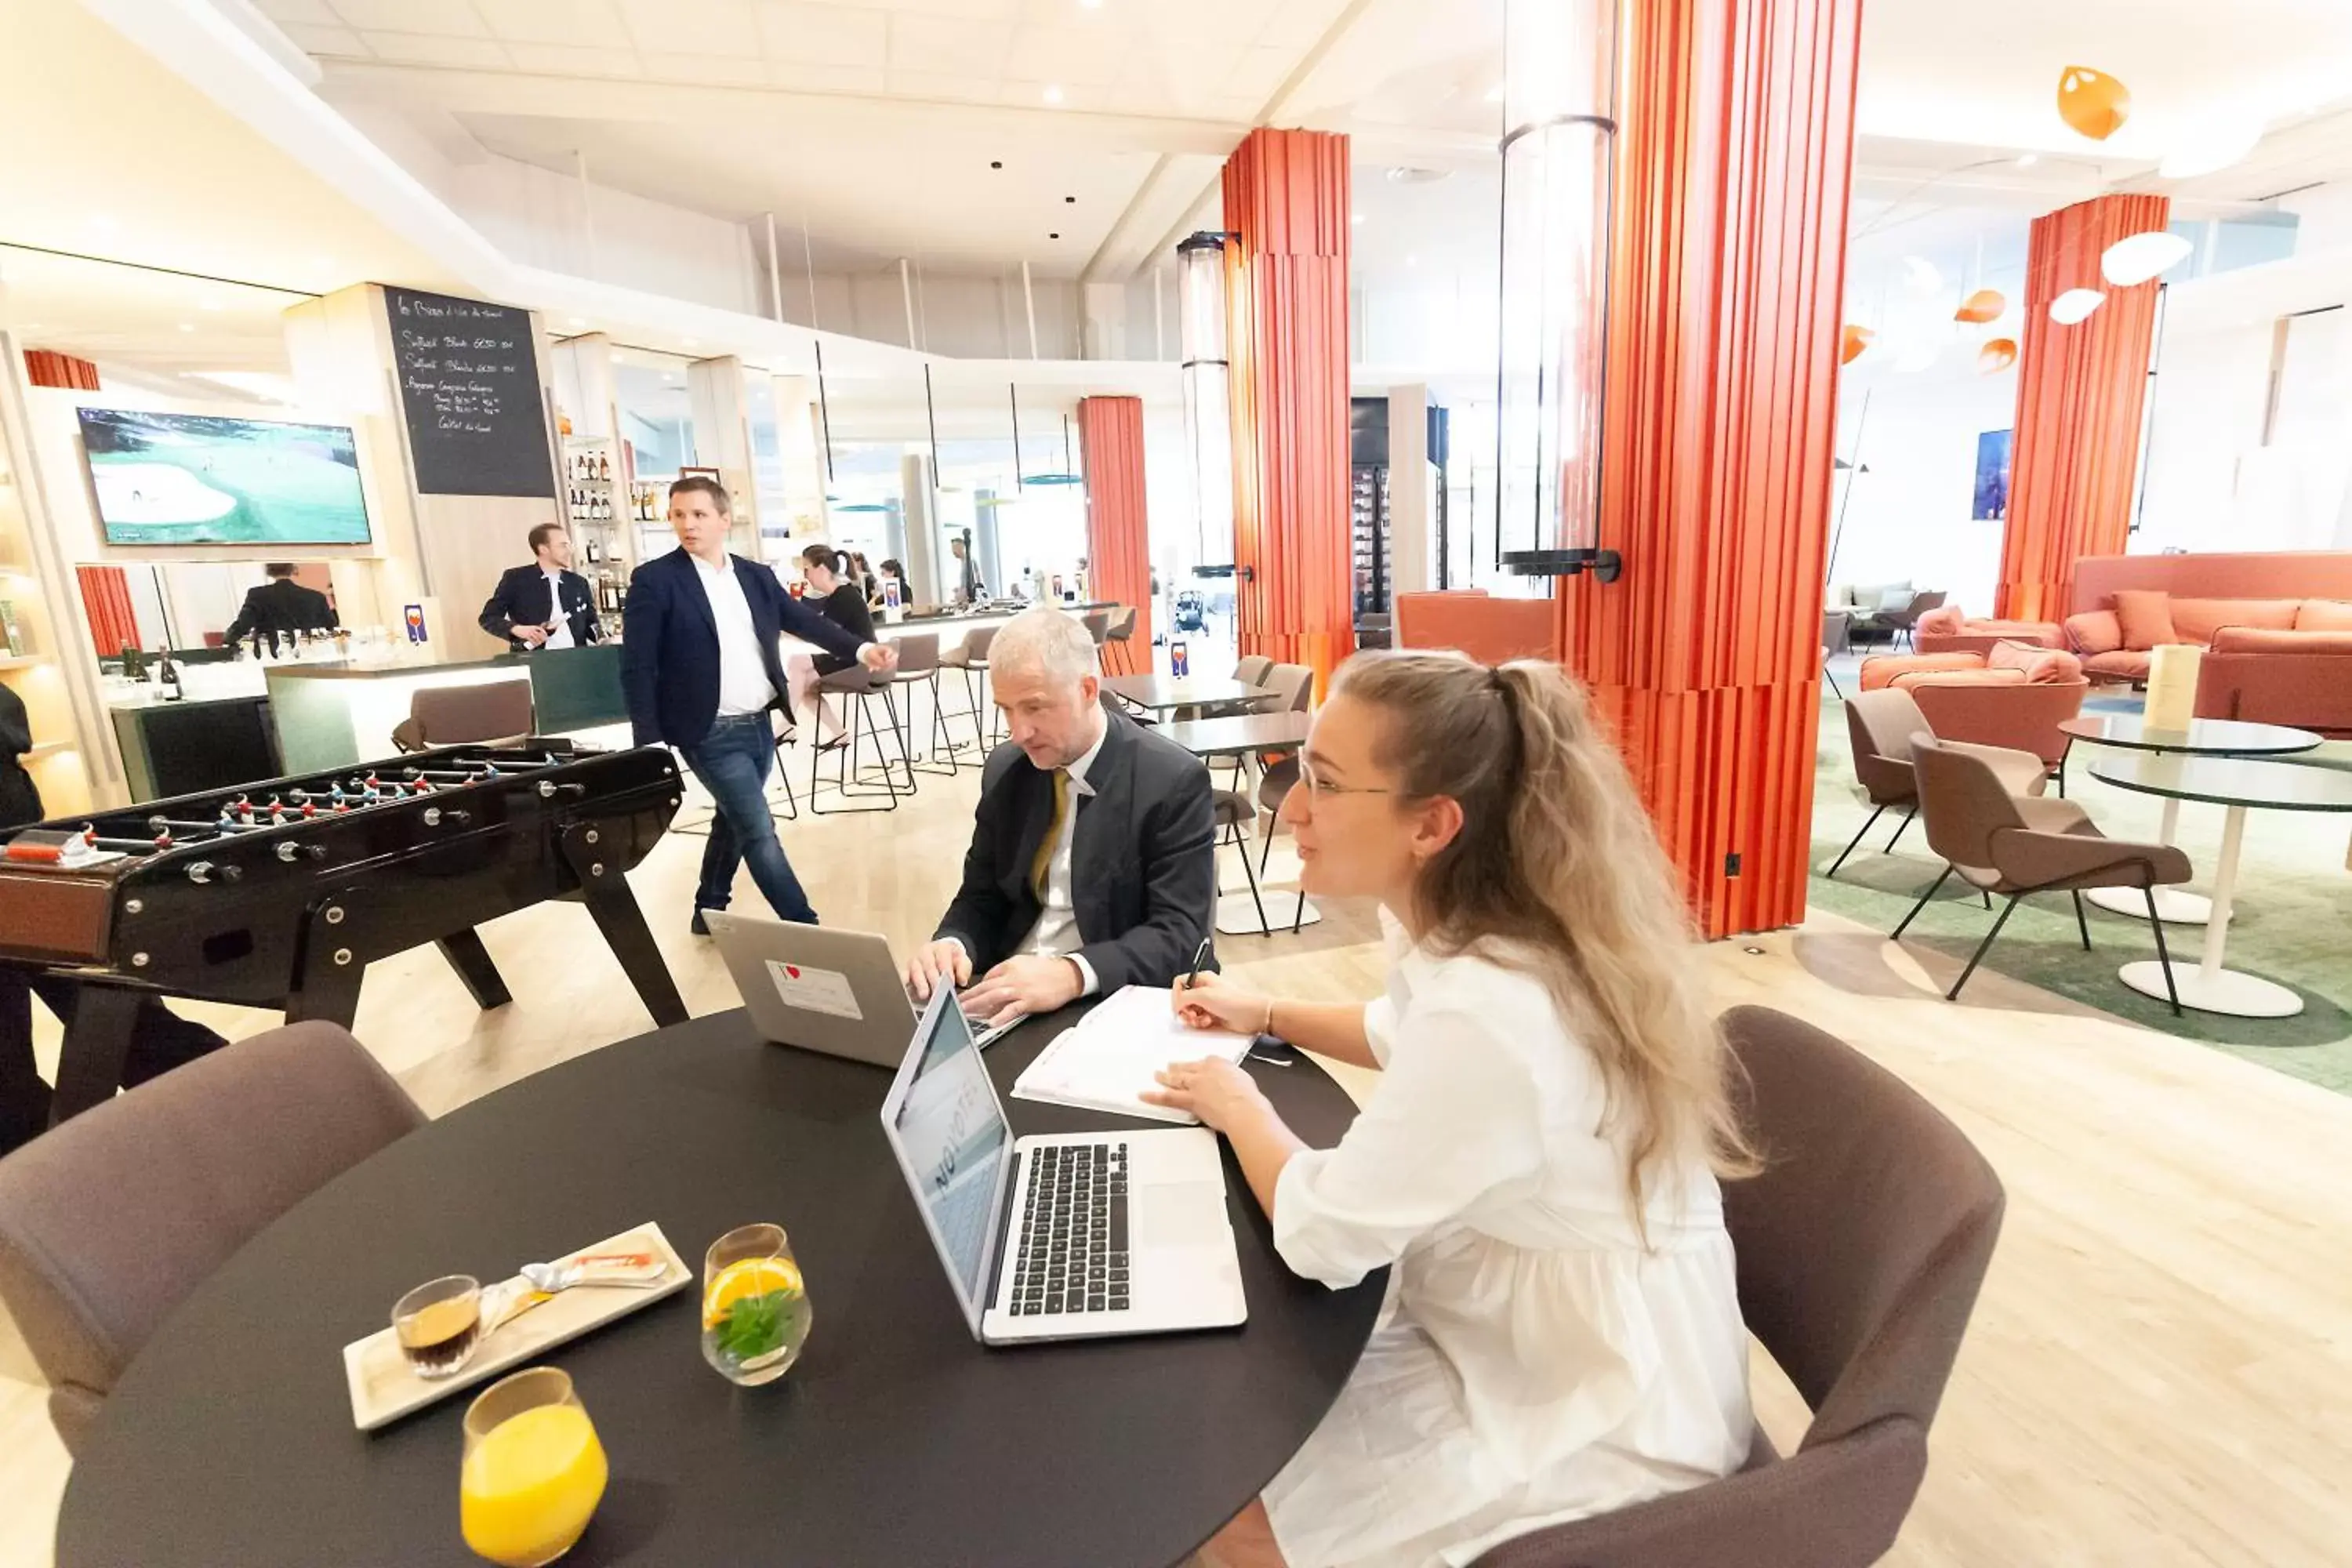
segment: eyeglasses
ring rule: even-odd
[[[1351,795],[1391,795],[1398,792],[1385,787],[1343,785],[1318,778],[1302,759],[1300,769],[1300,783],[1307,790],[1310,800]]]

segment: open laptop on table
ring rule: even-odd
[[[907,1032],[919,1016],[883,936],[710,910],[704,917],[755,1026],[771,1042],[895,1068],[906,1053]],[[977,1043],[984,1048],[1014,1025],[982,1031]]]
[[[881,1121],[973,1336],[989,1345],[1202,1329],[1240,1324],[1247,1315],[1216,1135],[1201,1128],[1014,1137],[956,996],[942,989],[926,1008],[883,1106]]]

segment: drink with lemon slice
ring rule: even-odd
[[[710,1245],[703,1271],[702,1349],[709,1363],[739,1386],[758,1386],[782,1377],[797,1359],[808,1334],[811,1312],[802,1277],[782,1228],[761,1223],[737,1228]]]

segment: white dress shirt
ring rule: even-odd
[[[1081,997],[1098,993],[1100,981],[1089,963],[1076,950],[1083,944],[1075,916],[1072,868],[1072,856],[1080,801],[1097,794],[1085,778],[1100,752],[1108,733],[1108,724],[1090,748],[1065,769],[1070,776],[1068,805],[1048,858],[1045,898],[1037,921],[1016,948],[1014,953],[1068,957],[1082,979]],[[943,939],[964,948],[962,939],[951,935]]]
[[[562,602],[561,572],[547,568],[544,572],[551,598],[551,619],[552,626],[541,647],[547,648],[569,648],[575,646],[569,622]]]
[[[1338,1288],[1393,1264],[1383,1320],[1330,1413],[1263,1494],[1288,1562],[1363,1568],[1431,1568],[1465,1563],[1499,1542],[1540,1527],[1618,1509],[1732,1473],[1746,1460],[1751,1436],[1746,1338],[1717,1184],[1696,1153],[1654,1163],[1645,1181],[1646,1247],[1631,1217],[1622,1157],[1631,1129],[1610,1116],[1601,1074],[1536,977],[1478,956],[1437,957],[1414,947],[1384,910],[1391,960],[1388,994],[1365,1008],[1367,1041],[1386,1070],[1338,1147],[1295,1154],[1276,1182],[1272,1223],[1276,1248],[1293,1271]]]
[[[691,556],[712,610],[719,645],[720,674],[717,717],[722,719],[763,711],[778,695],[762,659],[757,630],[741,584],[735,573],[731,556],[726,556],[715,566],[699,555]]]

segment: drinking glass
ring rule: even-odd
[[[392,1309],[392,1321],[397,1342],[411,1370],[420,1378],[437,1379],[452,1375],[467,1365],[482,1337],[480,1283],[471,1276],[453,1275],[422,1284],[404,1295]]]
[[[702,1350],[709,1363],[739,1386],[758,1386],[782,1377],[798,1358],[810,1329],[811,1311],[801,1274],[784,1231],[773,1224],[753,1224],[734,1229],[712,1243],[707,1252],[703,1274]]]
[[[562,1557],[575,1544],[592,1518],[608,1482],[608,1463],[597,1434],[566,1372],[542,1366],[514,1373],[494,1384],[473,1402],[464,1419],[464,1456],[461,1472],[461,1530],[467,1544],[477,1554],[505,1568],[541,1568]]]

